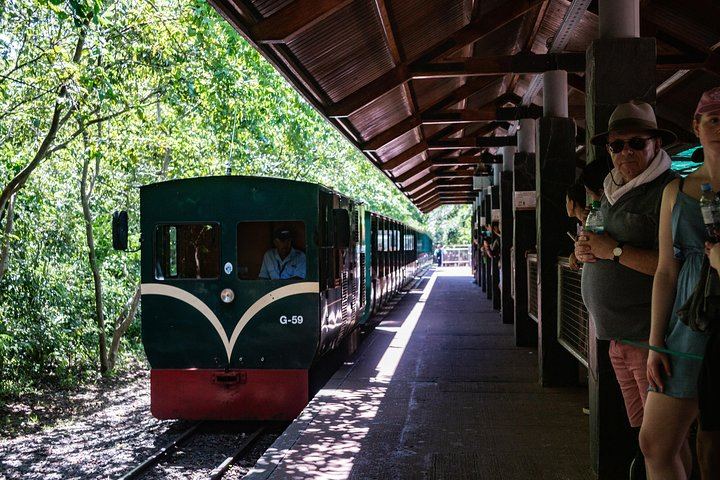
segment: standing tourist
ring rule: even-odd
[[[643,410],[648,388],[646,373],[648,349],[620,341],[629,340],[637,344],[647,344],[650,334],[650,315],[653,279],[658,260],[658,222],[663,189],[677,175],[670,170],[671,158],[661,147],[674,141],[676,137],[672,132],[658,128],[653,108],[645,102],[634,101],[619,105],[610,117],[608,131],[594,136],[591,141],[594,145],[606,147],[614,166],[605,179],[601,208],[604,219],[604,234],[583,232],[576,243],[575,252],[577,259],[585,264],[582,275],[582,297],[594,322],[597,338],[610,341],[609,356],[622,393],[630,425],[637,435],[643,420]],[[639,448],[631,468],[633,478],[642,478],[644,463]]]
[[[672,354],[654,350],[650,352],[647,364],[647,374],[651,391],[648,397],[641,435],[641,444],[652,479],[689,479],[692,468],[692,459],[688,439],[689,432],[698,415],[698,380],[702,364],[696,357],[705,354],[708,333],[696,331],[680,320],[677,312],[691,295],[699,281],[707,235],[699,204],[702,183],[710,183],[714,191],[720,190],[720,88],[715,88],[703,94],[697,106],[692,123],[693,129],[704,149],[705,159],[702,165],[683,180],[674,181],[665,188],[662,201],[659,236],[659,258],[653,291],[651,346],[669,350]],[[704,425],[698,439],[701,445],[700,458],[702,463],[704,454],[702,446]],[[704,475],[705,479],[717,478]]]

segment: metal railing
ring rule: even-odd
[[[528,310],[528,315],[536,322],[538,322],[539,315],[538,308],[538,275],[537,254],[527,254],[527,274]]]
[[[449,246],[443,248],[443,266],[469,266],[472,253],[470,245],[460,245],[458,246]]]
[[[570,269],[567,257],[560,257],[558,261],[558,340],[560,344],[586,366],[588,366],[588,336],[589,314],[583,302],[581,292],[581,272]]]

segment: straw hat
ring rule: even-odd
[[[676,135],[671,131],[658,128],[656,117],[652,108],[649,104],[638,100],[633,101],[621,104],[616,107],[611,116],[608,123],[608,130],[604,132],[594,135],[591,139],[592,144],[598,146],[604,146],[607,142],[607,137],[610,132],[616,132],[640,130],[651,132],[662,139],[663,145],[671,144],[677,139]]]

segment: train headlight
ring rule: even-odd
[[[234,299],[235,295],[233,291],[229,288],[226,288],[221,291],[220,295],[222,302],[227,303],[231,303]]]

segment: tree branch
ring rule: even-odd
[[[83,130],[95,124],[109,120],[124,114],[134,108],[141,107],[146,107],[151,105],[157,101],[153,101],[145,104],[139,104],[132,106],[127,106],[120,110],[101,117],[96,118],[83,123],[83,127],[78,129],[72,133],[70,135],[68,139],[52,148],[48,153],[51,154],[59,150],[66,148],[68,144],[83,133]],[[158,92],[153,92],[144,97],[141,101],[148,100],[146,99],[156,94]]]

